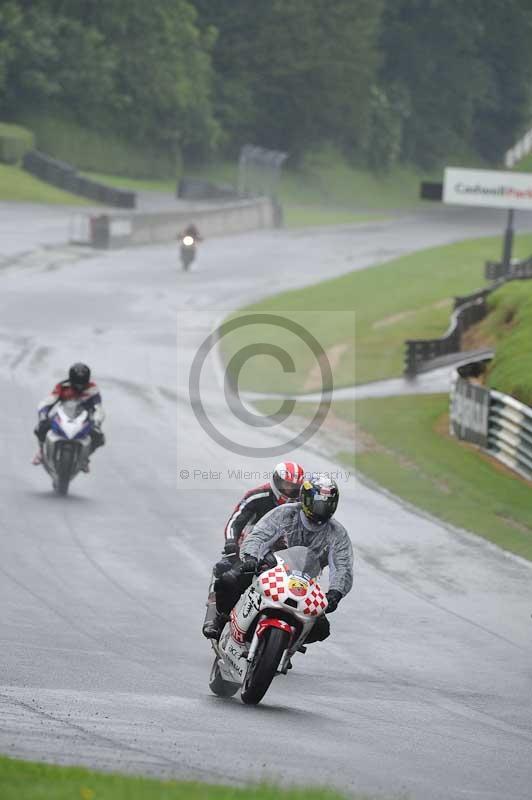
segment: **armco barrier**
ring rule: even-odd
[[[514,398],[493,390],[490,393],[490,405],[488,435],[488,450],[499,460],[528,479],[532,480],[532,409]]]
[[[462,375],[479,365],[473,362],[456,371],[453,379],[450,400],[450,430],[457,438],[471,442],[479,446],[511,469],[527,479],[532,481],[532,408],[503,393],[471,383]]]
[[[448,330],[442,337],[435,339],[406,340],[405,346],[404,376],[413,377],[435,359],[460,351],[462,334],[470,327],[485,317],[488,309],[487,302],[487,297],[507,281],[532,279],[532,256],[528,259],[519,261],[515,260],[511,263],[509,271],[505,271],[500,263],[488,261],[485,265],[485,277],[493,282],[490,286],[466,296],[454,298],[454,309]]]
[[[193,200],[234,200],[239,198],[238,193],[236,188],[229,184],[216,183],[202,179],[187,177],[185,176],[179,180],[177,191],[177,197],[182,199]]]
[[[122,208],[133,209],[136,205],[136,193],[107,186],[80,175],[72,165],[52,158],[38,151],[33,150],[26,153],[23,159],[23,169],[46,182],[71,193],[79,195],[98,203]]]
[[[500,262],[488,261],[485,264],[485,275],[486,279],[495,281],[504,280],[529,279],[532,278],[532,257],[525,260],[512,260],[508,271],[506,270],[504,264]]]
[[[451,432],[460,439],[467,440],[485,448],[488,443],[488,422],[490,401],[489,396],[489,390],[482,386],[474,384],[455,374],[451,396],[450,419]]]
[[[221,203],[213,207],[199,207],[185,211],[177,211],[153,213],[136,213],[129,215],[104,214],[91,219],[90,231],[91,235],[89,243],[94,247],[103,248],[117,248],[161,242],[177,241],[179,232],[188,224],[193,223],[197,225],[202,235],[207,238],[214,236],[274,227],[275,215],[272,201],[266,197],[229,203]]]
[[[486,297],[490,290],[486,293],[483,291],[475,293],[472,300],[468,298],[455,298],[455,309],[452,314],[449,328],[442,337],[435,339],[407,340],[405,344],[406,350],[404,372],[405,376],[412,377],[422,370],[426,363],[451,353],[456,353],[460,351],[462,334],[470,327],[485,317],[487,313]],[[462,305],[457,305],[460,301]]]

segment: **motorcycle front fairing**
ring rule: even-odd
[[[325,612],[327,601],[316,580],[321,571],[318,556],[306,547],[298,546],[275,553],[276,566],[268,569],[257,576],[231,612],[229,624],[224,629],[217,648],[220,659],[220,671],[225,680],[239,683],[243,681],[248,665],[252,660],[260,638],[269,627],[277,627],[290,633],[290,640],[278,672],[286,673],[290,659],[304,642],[318,617]]]
[[[51,418],[51,428],[47,434],[43,448],[43,465],[54,480],[58,477],[57,462],[61,448],[69,448],[72,452],[72,463],[71,474],[72,478],[78,473],[82,465],[88,460],[90,452],[92,422],[87,411],[73,401],[66,401],[58,406]]]

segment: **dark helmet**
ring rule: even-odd
[[[69,368],[69,380],[72,386],[78,391],[86,389],[90,381],[91,373],[90,368],[86,365],[82,363],[76,363]]]
[[[339,492],[338,487],[335,481],[324,474],[315,474],[303,482],[301,489],[300,498],[302,511],[310,522],[321,525],[328,521],[334,514],[337,508],[339,499]]]

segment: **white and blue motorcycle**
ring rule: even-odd
[[[51,477],[54,489],[57,494],[63,496],[67,494],[71,480],[88,464],[91,447],[91,434],[94,423],[88,411],[75,401],[69,400],[58,404],[50,417],[51,426],[46,436],[43,447],[43,466]]]

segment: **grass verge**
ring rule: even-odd
[[[487,317],[472,329],[469,333],[477,342],[483,342],[490,346],[495,345],[496,353],[488,371],[487,382],[491,387],[511,395],[532,407],[532,283],[528,281],[516,281],[506,285],[492,294],[488,300],[490,311]]]
[[[334,364],[336,386],[353,384],[353,364],[356,358],[356,384],[399,376],[403,371],[404,341],[409,338],[425,338],[441,336],[448,326],[453,296],[467,293],[484,285],[483,262],[499,253],[500,240],[494,236],[421,251],[300,290],[280,294],[239,310],[236,316],[249,313],[276,313],[291,318],[304,314],[304,326],[317,337]],[[252,358],[241,372],[239,383],[242,388],[257,391],[312,391],[321,389],[319,372],[312,381],[314,355],[297,341],[294,345],[294,359],[298,371],[291,375],[283,374],[274,358]],[[226,360],[248,343],[249,331],[245,326],[223,341]],[[270,326],[266,341],[290,350],[292,340],[286,338],[285,329],[276,330]],[[532,236],[526,235],[516,240],[516,256],[523,257],[532,251]]]
[[[352,166],[336,153],[325,150],[320,152],[308,154],[299,169],[283,168],[278,189],[279,198],[286,208],[303,206],[326,209],[333,207],[359,212],[412,208],[423,206],[426,202],[419,199],[420,181],[431,178],[442,179],[440,174],[428,175],[411,166],[403,165],[394,167],[386,174],[377,174]],[[237,164],[228,162],[219,162],[194,169],[184,169],[187,174],[237,185]]]
[[[449,524],[475,533],[504,549],[532,561],[532,540],[531,483],[521,479],[479,449],[451,437],[448,431],[449,395],[433,395],[396,397],[335,402],[324,428],[342,436],[354,446],[337,454],[338,458],[392,493]],[[313,414],[315,405],[298,402],[295,413],[307,417]],[[274,401],[262,401],[257,404],[262,413],[273,413],[276,407]]]
[[[448,523],[474,532],[506,550],[532,560],[531,484],[519,478],[478,449],[452,438],[448,432],[448,394],[416,397],[396,397],[335,404],[335,413],[344,420],[356,424],[375,441],[375,446],[366,448],[355,456],[345,454],[341,456],[370,478],[395,494]]]
[[[17,167],[0,164],[0,200],[68,205],[90,205],[89,201],[66,192],[41,181]]]
[[[73,119],[28,111],[20,114],[20,121],[34,132],[38,148],[49,155],[72,164],[79,170],[83,170],[143,178],[174,178],[180,166],[176,156],[152,145],[136,145],[122,137],[112,134],[107,130],[92,130],[81,125]]]
[[[345,796],[331,791],[303,789],[285,791],[276,787],[252,786],[246,788],[224,787],[192,782],[160,781],[144,778],[100,773],[76,767],[58,767],[0,757],[0,795],[3,800],[127,800],[195,800],[290,800],[342,800]]]
[[[322,151],[308,155],[299,169],[283,169],[277,193],[285,211],[285,226],[290,227],[304,227],[333,224],[344,224],[374,219],[373,212],[420,207],[425,203],[419,199],[420,181],[428,177],[412,166],[397,166],[385,174],[379,175],[351,166],[335,152]],[[186,174],[236,185],[237,181],[237,167],[235,163],[221,162],[200,168],[185,169]]]

